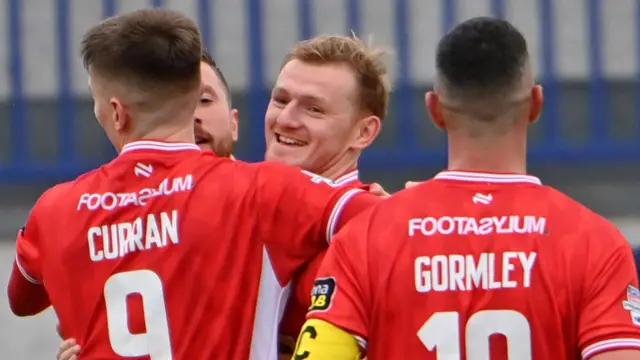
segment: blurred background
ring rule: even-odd
[[[395,86],[389,117],[375,146],[366,152],[361,167],[365,180],[378,181],[392,190],[399,189],[406,180],[427,178],[446,165],[446,144],[444,136],[432,126],[424,109],[423,96],[434,74],[435,45],[444,32],[460,21],[475,16],[490,15],[510,20],[523,32],[528,41],[535,69],[546,91],[544,114],[531,133],[530,172],[615,221],[633,244],[640,243],[640,165],[640,0],[199,0],[0,0],[0,241],[0,285],[5,289],[13,255],[13,236],[25,219],[32,204],[47,186],[70,179],[111,159],[115,153],[95,121],[84,69],[78,56],[79,38],[89,26],[110,15],[147,6],[164,6],[181,11],[199,21],[205,42],[232,86],[234,106],[241,111],[241,129],[238,158],[253,161],[261,159],[264,151],[263,118],[269,92],[283,57],[295,42],[320,33],[345,34],[352,32],[394,52],[388,63]],[[55,334],[53,313],[27,320],[12,318],[2,295],[0,299],[0,359],[53,359],[58,341]]]

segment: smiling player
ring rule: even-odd
[[[360,184],[357,167],[361,154],[375,139],[379,133],[382,121],[386,116],[389,97],[389,86],[386,67],[380,58],[385,54],[382,50],[370,47],[356,37],[342,36],[319,36],[299,43],[286,57],[276,81],[265,117],[266,159],[297,166],[330,179],[338,186],[354,186]],[[319,255],[292,282],[294,289],[281,324],[281,344],[283,352],[290,353],[303,323],[311,299],[310,295],[315,275],[323,259]]]
[[[437,73],[434,92],[427,93],[426,100],[432,120],[448,134],[449,168],[431,180],[401,192],[370,209],[342,231],[332,242],[318,275],[313,293],[320,300],[313,304],[293,359],[353,360],[365,351],[371,360],[385,359],[458,360],[500,359],[513,360],[556,359],[631,360],[640,358],[640,292],[630,244],[610,222],[553,188],[542,185],[538,178],[526,174],[526,144],[528,127],[537,119],[542,107],[542,88],[535,84],[526,42],[521,33],[505,20],[475,17],[458,25],[439,42],[436,61]]]
[[[327,240],[345,221],[379,199],[358,189],[341,189],[292,167],[271,162],[252,164],[221,158],[194,145],[193,115],[202,94],[201,62],[202,44],[196,24],[181,14],[163,9],[144,9],[112,17],[90,28],[82,39],[81,51],[95,105],[95,116],[119,154],[115,160],[70,182],[54,186],[39,198],[17,240],[17,254],[8,288],[9,303],[15,315],[32,316],[53,305],[65,335],[76,338],[81,345],[83,358],[145,358],[153,360],[244,359],[275,359],[276,336],[272,330],[278,326],[284,289],[300,266],[328,246]]]

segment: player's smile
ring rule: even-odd
[[[282,135],[278,133],[275,133],[275,138],[278,144],[280,144],[286,146],[301,147],[307,145],[307,143],[298,139],[297,139],[287,136]]]
[[[212,149],[213,137],[211,133],[204,129],[205,128],[196,121],[194,123],[194,127],[195,141],[198,146],[202,149]]]

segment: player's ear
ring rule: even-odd
[[[425,95],[425,103],[431,118],[436,127],[442,130],[446,130],[446,125],[443,118],[442,113],[442,108],[439,99],[438,95],[432,91],[428,91]]]
[[[533,123],[538,120],[542,110],[544,99],[542,86],[538,85],[534,85],[531,90],[531,100],[529,118],[529,123]]]
[[[117,131],[122,131],[126,126],[128,121],[128,117],[126,113],[127,111],[126,106],[117,98],[113,97],[109,100],[112,111],[112,117],[114,129]]]
[[[360,150],[364,149],[371,145],[371,144],[379,134],[381,127],[381,121],[379,117],[373,115],[360,119],[356,128],[355,139],[352,145],[353,148]]]
[[[232,135],[234,142],[238,140],[239,126],[239,111],[236,109],[231,109],[231,123]]]

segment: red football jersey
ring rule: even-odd
[[[323,251],[309,262],[294,278],[292,285],[292,293],[287,303],[280,327],[281,334],[291,338],[287,340],[282,340],[289,343],[289,345],[294,344],[301,329],[304,324],[307,312],[311,304],[311,293],[317,273],[322,263],[326,251]],[[359,179],[359,173],[357,169],[348,172],[333,181],[334,186],[360,188],[367,187]]]
[[[537,178],[524,175],[501,175],[448,171],[415,188],[405,190],[366,211],[348,225],[332,242],[314,287],[314,296],[324,300],[315,302],[308,317],[326,320],[352,333],[367,350],[369,359],[473,360],[478,359],[507,360],[547,359],[564,360],[587,359],[598,353],[620,349],[640,349],[640,291],[630,245],[612,224],[556,190],[540,184]]]
[[[340,216],[350,216],[378,200],[374,195],[357,195],[363,190],[334,188],[326,179],[277,163],[252,164],[220,158],[191,144],[172,144],[148,141],[129,143],[114,161],[71,182],[59,185],[46,192],[35,205],[25,228],[18,237],[16,264],[26,279],[43,285],[59,318],[64,336],[76,338],[82,347],[82,358],[111,359],[115,356],[154,360],[189,359],[276,359],[277,329],[287,297],[286,285],[301,266],[326,247]],[[15,285],[10,285],[10,296],[21,297]]]

